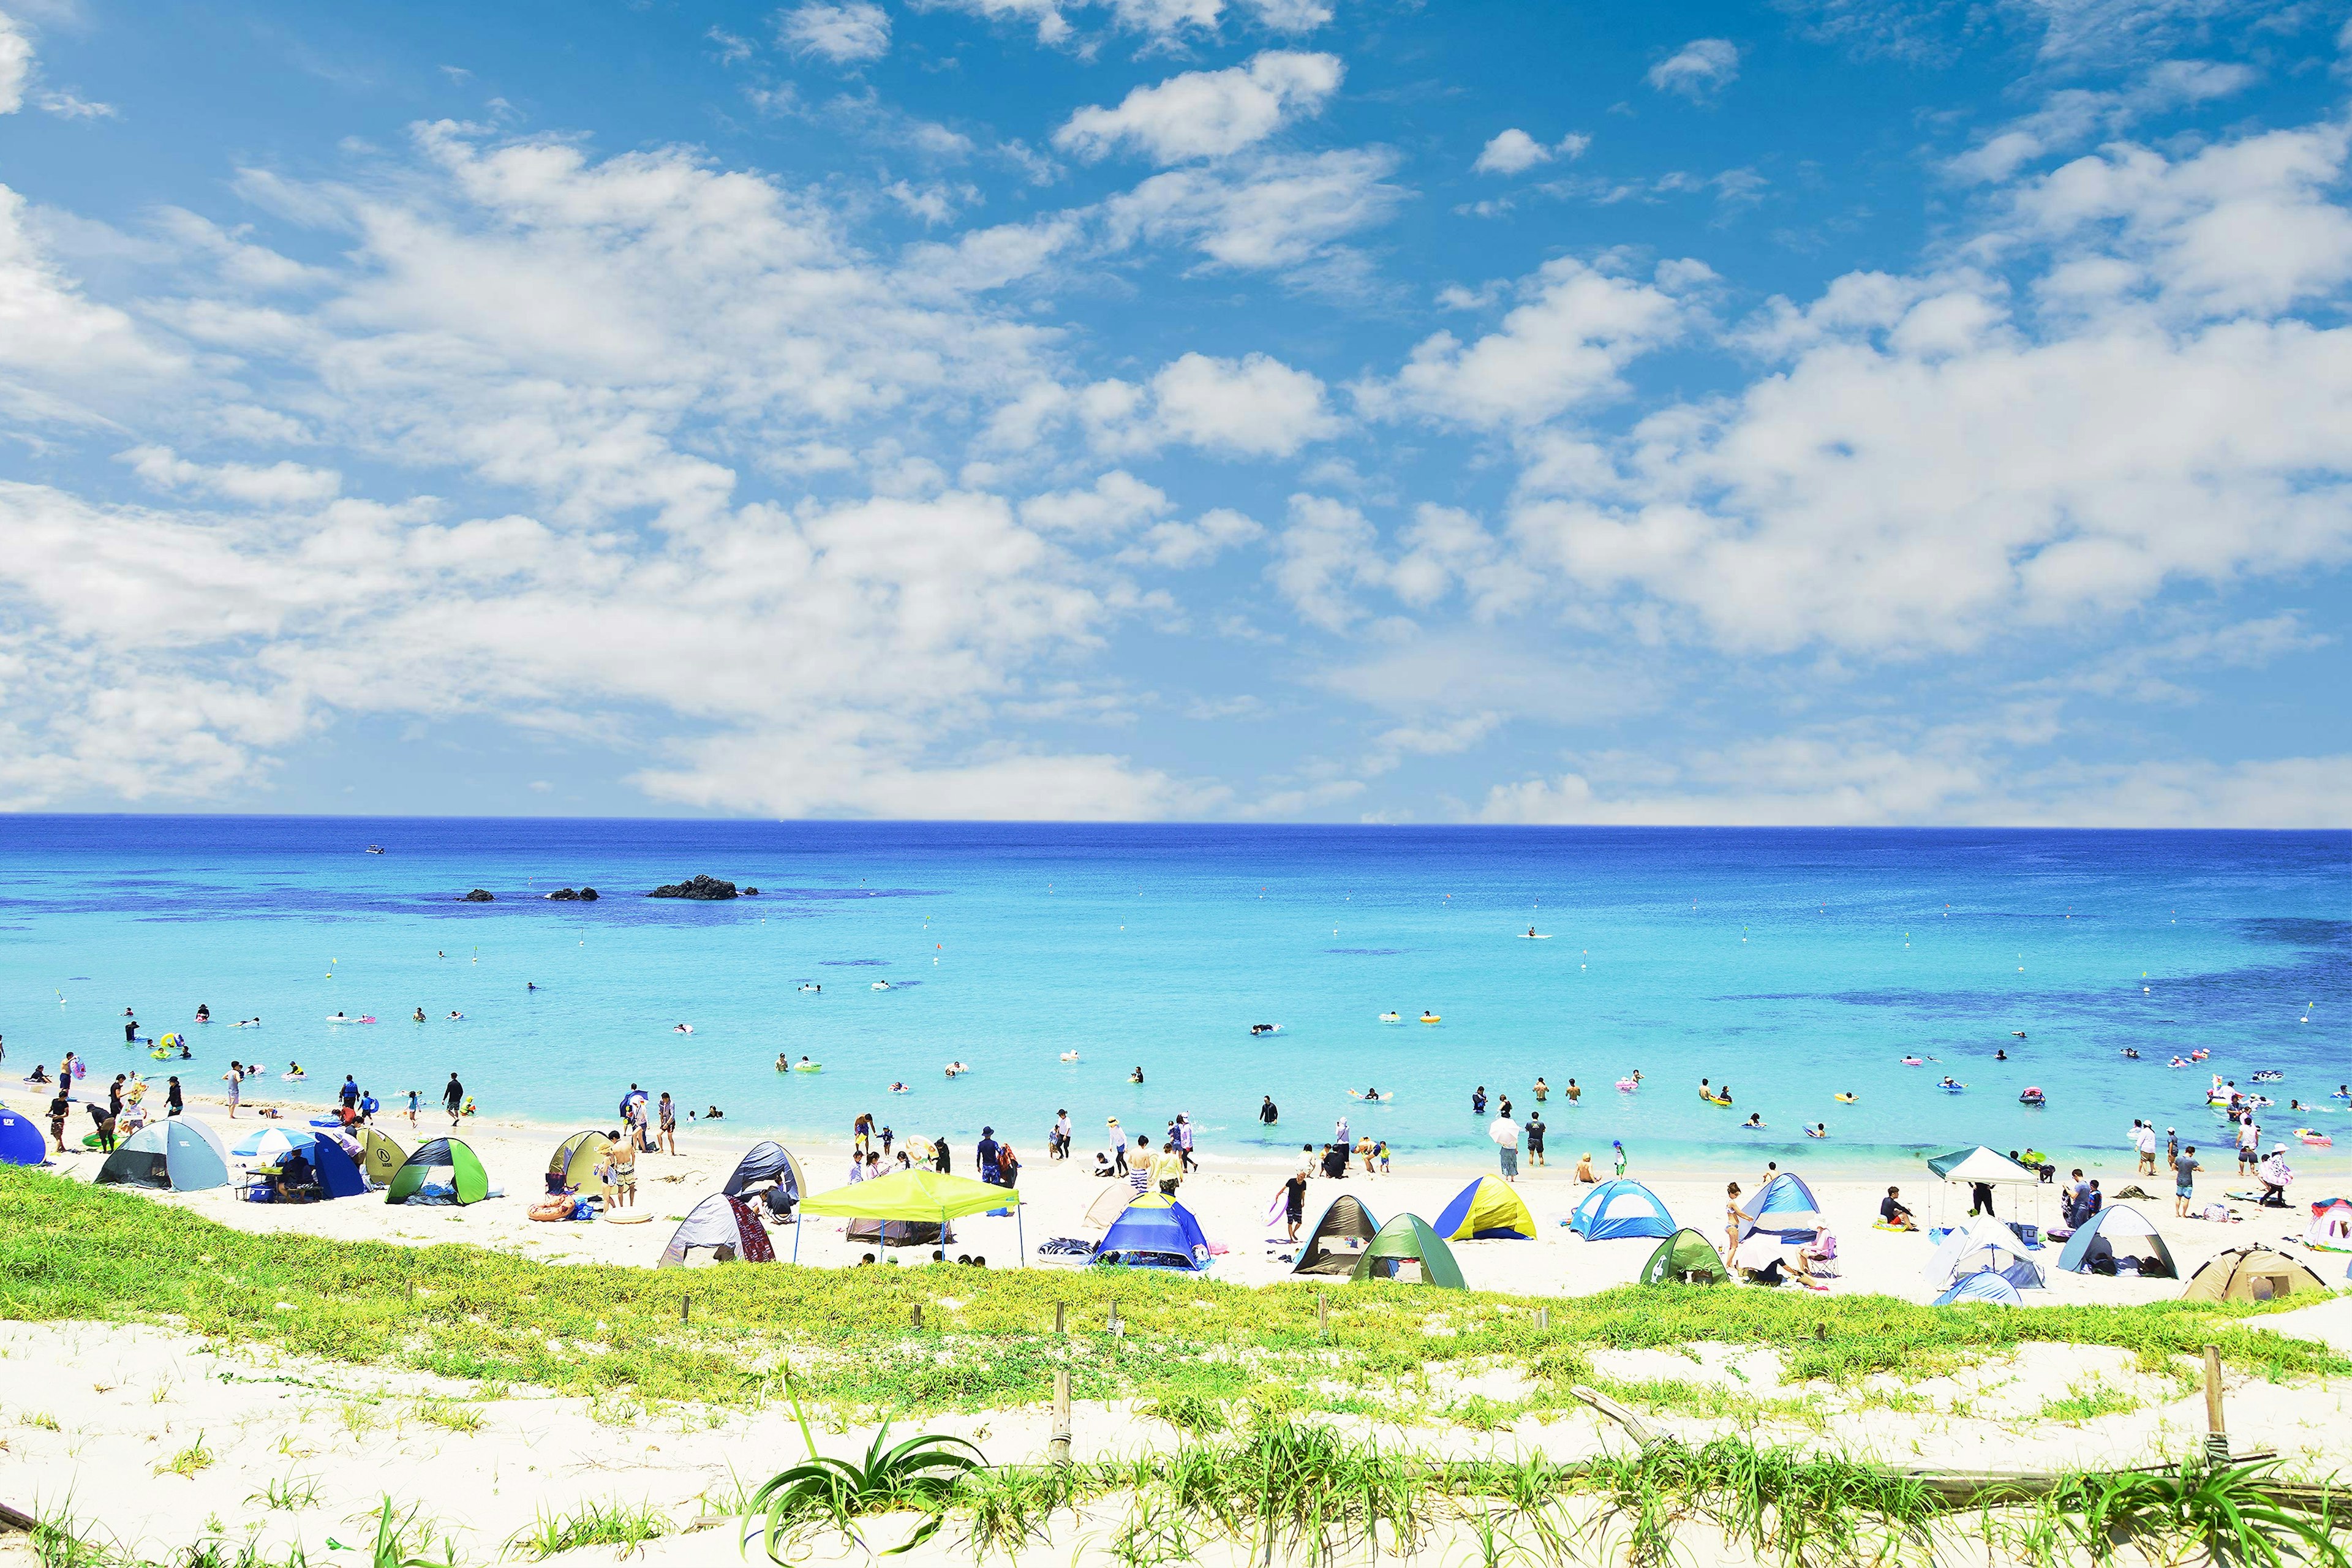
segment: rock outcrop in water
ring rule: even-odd
[[[579,897],[583,901],[595,901],[601,897],[595,888],[583,886],[580,890]]]
[[[481,902],[495,901],[495,895],[486,889],[476,888],[464,896],[460,901]]]
[[[542,896],[546,900],[559,901],[595,901],[601,897],[593,887],[583,887],[576,890],[568,887]]]
[[[648,897],[710,900],[730,900],[739,896],[739,889],[733,882],[698,874],[683,882],[657,887]]]

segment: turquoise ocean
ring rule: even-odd
[[[391,1108],[415,1088],[431,1103],[453,1069],[486,1112],[601,1125],[631,1083],[725,1113],[730,1135],[765,1130],[838,1146],[857,1113],[965,1147],[986,1123],[1036,1159],[1055,1110],[1072,1110],[1082,1152],[1101,1145],[1105,1117],[1155,1134],[1180,1110],[1198,1123],[1203,1151],[1273,1159],[1348,1120],[1410,1160],[1486,1163],[1473,1089],[1510,1093],[1524,1118],[1541,1074],[1554,1161],[1623,1140],[1638,1171],[1748,1169],[1767,1158],[1821,1171],[1881,1169],[1964,1142],[2113,1153],[2137,1116],[2218,1142],[2207,1075],[2281,1071],[2265,1131],[2352,1121],[2328,1094],[2352,1077],[2352,834],[1560,829],[17,816],[0,819],[0,1023],[9,1082],[76,1049],[99,1070],[172,1071],[208,1093],[233,1057],[267,1064],[273,1089],[326,1102],[348,1070]],[[703,904],[644,896],[698,872],[760,888],[760,897]],[[125,1006],[150,1037],[184,1029],[196,1059],[167,1068],[121,1041]],[[2342,1169],[2333,1150],[2297,1147],[2299,1168]],[[1701,1076],[1732,1088],[1729,1110],[1697,1098]],[[822,1073],[776,1073],[778,1053],[822,1062]],[[546,901],[544,892],[588,884],[595,903]],[[1375,1086],[1395,1099],[1371,1106],[1346,1092]],[[2294,1117],[2290,1096],[2331,1108]],[[275,1081],[297,1059],[308,1083]]]

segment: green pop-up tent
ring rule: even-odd
[[[1664,1240],[1644,1265],[1639,1282],[1650,1285],[1678,1283],[1718,1284],[1727,1281],[1730,1276],[1715,1247],[1698,1231],[1684,1228]]]
[[[1418,1261],[1423,1283],[1451,1289],[1466,1289],[1466,1284],[1450,1247],[1428,1223],[1410,1213],[1394,1215],[1357,1258],[1349,1276],[1351,1282],[1399,1279],[1401,1268],[1405,1261]]]
[[[404,1204],[420,1192],[436,1170],[450,1170],[451,1201],[462,1206],[478,1202],[489,1195],[487,1174],[474,1152],[462,1141],[440,1137],[425,1143],[400,1166],[387,1188],[387,1204]]]
[[[1004,1208],[1013,1210],[1024,1268],[1026,1263],[1025,1242],[1021,1234],[1020,1196],[1017,1190],[919,1167],[806,1197],[799,1206],[800,1215],[939,1225],[944,1228],[950,1220]],[[801,1227],[794,1227],[794,1258],[796,1263]]]

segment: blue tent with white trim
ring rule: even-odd
[[[1212,1255],[1209,1243],[1193,1214],[1173,1199],[1158,1194],[1138,1198],[1113,1222],[1088,1258],[1089,1263],[1202,1271],[1209,1268]]]
[[[1979,1301],[2011,1306],[2020,1306],[2024,1303],[2017,1287],[1994,1269],[1984,1269],[1958,1279],[1936,1299],[1932,1305],[1944,1306],[1970,1301]]]
[[[1791,1222],[1790,1228],[1814,1228],[1818,1226],[1819,1204],[1807,1184],[1792,1171],[1779,1173],[1761,1189],[1753,1204],[1744,1205],[1759,1221],[1755,1228],[1775,1230],[1782,1227],[1773,1223],[1772,1215],[1788,1215]]]
[[[1599,1184],[1580,1203],[1570,1219],[1570,1228],[1589,1241],[1637,1237],[1664,1237],[1673,1236],[1679,1227],[1662,1201],[1641,1182],[1620,1177]]]
[[[31,1119],[15,1111],[0,1108],[0,1163],[39,1165],[46,1163],[46,1144],[39,1126]]]

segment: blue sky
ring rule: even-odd
[[[16,808],[1466,821],[2352,826],[2342,670],[2352,426],[2346,47],[2352,5],[2317,0],[1775,0],[1753,5],[1399,4],[1391,0],[978,0],[352,6],[0,2],[0,802]]]

